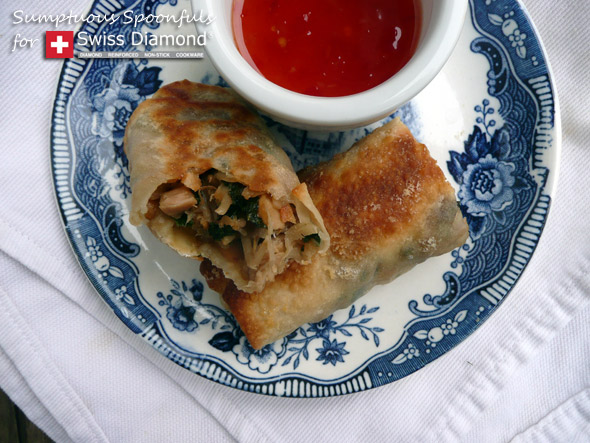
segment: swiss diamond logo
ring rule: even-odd
[[[46,31],[46,58],[72,58],[74,55],[74,31]]]

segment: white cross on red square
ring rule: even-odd
[[[69,43],[63,40],[61,35],[58,35],[56,39],[57,40],[50,43],[51,47],[57,48],[56,49],[58,54],[62,54],[64,49],[68,47]]]
[[[74,31],[46,31],[46,58],[71,58],[74,54]]]

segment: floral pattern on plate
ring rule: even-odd
[[[365,298],[317,323],[303,325],[286,337],[259,350],[252,349],[233,317],[222,306],[218,296],[206,288],[193,261],[180,258],[153,239],[147,230],[131,226],[127,218],[130,194],[129,175],[122,141],[126,123],[133,110],[162,84],[184,78],[224,86],[228,86],[208,62],[106,59],[71,59],[65,61],[54,105],[51,150],[54,183],[66,232],[85,273],[112,311],[132,330],[173,361],[202,376],[239,389],[273,395],[316,397],[356,392],[389,383],[414,372],[461,342],[494,312],[516,282],[528,262],[540,237],[549,207],[559,139],[553,86],[540,42],[522,6],[515,0],[470,0],[470,14],[456,50],[463,58],[449,60],[450,73],[455,63],[475,73],[472,80],[450,78],[448,85],[461,100],[463,125],[455,131],[456,138],[444,138],[449,128],[424,119],[420,100],[414,100],[396,112],[419,139],[448,140],[435,154],[456,188],[459,203],[470,227],[470,240],[444,257],[433,259],[389,285],[375,288]],[[297,168],[329,159],[384,122],[345,132],[315,133],[287,127],[265,118],[269,126]],[[95,0],[91,12],[104,7],[120,15],[129,7],[137,13],[179,12],[175,1],[143,0],[121,4],[105,0]],[[129,34],[136,30],[117,21],[94,29],[83,26],[87,32]],[[447,110],[451,105],[428,96],[428,105]],[[95,49],[127,51],[137,49],[128,45],[119,48],[99,47]],[[159,24],[152,24],[142,32],[159,33]]]

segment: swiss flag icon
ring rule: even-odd
[[[74,31],[46,31],[46,58],[72,58],[74,55]]]

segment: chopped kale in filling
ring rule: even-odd
[[[180,227],[190,227],[193,225],[193,221],[187,221],[188,219],[188,217],[186,213],[183,213],[180,217],[176,218],[175,221],[176,225]]]
[[[200,191],[193,191],[193,194],[197,201],[197,205],[200,205],[201,201],[201,198]]]
[[[218,241],[227,236],[240,234],[234,230],[231,226],[227,225],[220,226],[219,224],[215,223],[210,223],[208,227],[208,232],[214,241]]]
[[[314,240],[319,246],[321,243],[321,239],[318,233],[314,233],[316,234],[311,234],[303,237],[303,241],[304,243],[308,243],[309,241]]]
[[[259,228],[266,228],[265,224],[258,214],[259,206],[259,197],[255,197],[250,199],[246,199],[241,195],[246,186],[239,183],[231,182],[223,182],[229,189],[229,193],[233,203],[229,208],[226,215],[233,218],[242,218],[253,224]]]

